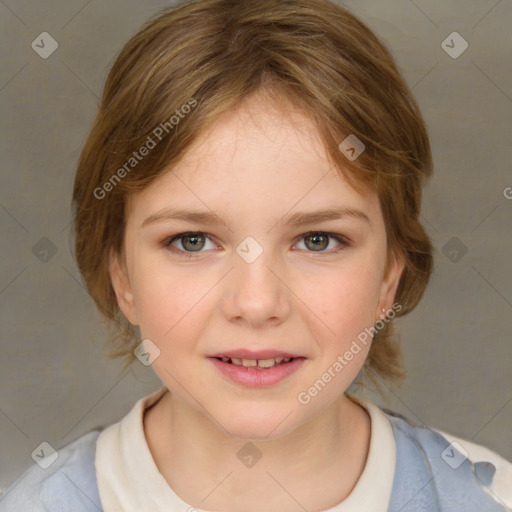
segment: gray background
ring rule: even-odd
[[[0,75],[0,99],[2,106],[0,224],[2,235],[2,264],[0,270],[1,339],[0,380],[0,489],[4,488],[32,463],[31,452],[44,440],[57,449],[96,427],[111,424],[125,415],[138,399],[161,386],[151,369],[137,362],[123,374],[120,363],[103,358],[104,327],[81,283],[70,249],[70,197],[78,155],[92,122],[106,75],[116,53],[150,15],[170,4],[166,1],[100,0],[52,0],[48,1],[6,0],[0,3],[3,57]],[[512,275],[510,271],[512,202],[504,196],[512,185],[511,156],[512,83],[511,52],[512,1],[487,0],[354,0],[341,3],[365,21],[388,44],[421,106],[431,133],[436,173],[425,194],[423,219],[437,249],[435,274],[422,302],[413,313],[399,321],[409,378],[402,391],[390,391],[387,401],[368,391],[364,396],[414,419],[484,445],[512,460],[512,392],[511,359]],[[470,44],[467,50],[455,60],[446,53],[440,43],[455,30]],[[45,30],[60,44],[52,55],[43,60],[30,45]],[[47,237],[58,251],[52,255],[52,246],[41,238]]]

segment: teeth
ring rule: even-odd
[[[269,359],[261,360],[253,360],[247,359],[231,358],[223,357],[220,359],[224,362],[229,362],[231,359],[231,363],[239,366],[250,367],[255,367],[259,369],[264,369],[271,368],[277,364],[290,362],[291,358],[287,358],[279,357]]]
[[[272,359],[258,360],[257,363],[260,368],[268,368],[273,367],[276,363],[275,359],[273,357]]]

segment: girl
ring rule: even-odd
[[[291,512],[296,511],[503,511],[512,506],[512,464],[490,450],[421,425],[346,392],[362,370],[378,387],[378,380],[399,384],[404,375],[400,348],[393,334],[393,319],[411,311],[420,300],[432,271],[432,245],[419,220],[422,187],[432,172],[431,151],[424,120],[389,51],[359,19],[328,0],[197,0],[172,6],[147,23],[123,48],[108,76],[99,112],[81,155],[73,191],[77,262],[89,292],[101,312],[118,327],[117,355],[152,366],[164,386],[138,403],[121,422],[88,434],[60,450],[58,458],[45,469],[33,467],[5,493],[0,510],[42,510]]]

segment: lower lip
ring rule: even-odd
[[[240,366],[230,363],[224,362],[215,358],[210,358],[214,365],[219,369],[221,373],[235,383],[245,386],[254,388],[270,386],[278,383],[297,371],[302,365],[306,358],[296,358],[287,363],[278,364],[271,368],[261,370],[254,367],[248,367]]]

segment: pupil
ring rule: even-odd
[[[194,251],[201,249],[200,244],[202,243],[197,240],[204,238],[198,235],[187,235],[183,237],[183,243],[184,247],[188,249],[192,249]],[[191,240],[195,240],[191,243],[191,247],[187,247],[187,242],[189,242],[189,244]]]
[[[326,245],[325,241],[327,237],[325,235],[317,234],[313,234],[315,235],[310,235],[306,238],[310,240],[315,240],[313,247],[314,250],[320,250],[325,249],[326,246],[327,248],[328,242]],[[317,244],[318,240],[323,238],[324,240],[323,245],[320,241],[320,245]]]

